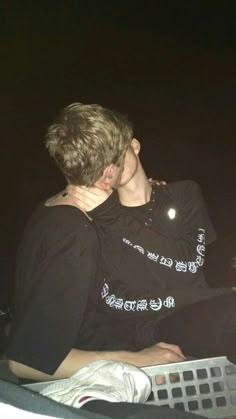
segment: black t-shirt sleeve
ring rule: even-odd
[[[196,245],[198,236],[202,231],[206,239],[206,244],[211,243],[215,238],[215,232],[211,222],[198,184],[192,181],[183,181],[167,186],[172,196],[177,208],[177,221],[181,227],[176,235],[168,234],[165,226],[163,232],[161,226],[156,231],[154,227],[147,228],[144,223],[137,218],[130,215],[123,211],[118,199],[116,191],[105,202],[90,213],[95,222],[103,249],[107,252],[106,259],[110,253],[114,255],[114,249],[116,249],[116,258],[120,255],[121,249],[120,245],[127,232],[129,241],[135,245],[177,260],[194,259],[196,251]]]
[[[90,213],[96,225],[101,243],[105,275],[109,289],[109,294],[115,294],[124,299],[131,298],[139,299],[162,295],[164,299],[170,291],[166,280],[163,282],[163,274],[165,278],[169,271],[172,279],[175,275],[176,281],[183,273],[186,268],[186,275],[196,278],[203,265],[206,245],[215,239],[215,232],[207,212],[206,206],[199,185],[192,181],[184,181],[162,186],[156,196],[156,209],[153,215],[153,223],[150,228],[146,227],[144,221],[133,213],[122,209],[116,191],[111,195],[107,201]],[[169,208],[176,209],[176,219],[172,221],[167,218]]]
[[[83,320],[88,300],[89,290],[96,270],[97,254],[92,240],[93,236],[88,241],[89,233],[84,224],[75,222],[77,218],[68,213],[65,219],[61,217],[61,224],[55,222],[54,228],[52,227],[53,221],[49,227],[50,231],[44,232],[45,238],[41,247],[41,256],[36,260],[31,274],[29,285],[30,289],[24,302],[24,307],[19,310],[19,318],[15,319],[12,337],[7,354],[8,358],[24,364],[48,374],[53,374],[73,347],[78,337],[81,324]],[[28,258],[32,257],[29,252]],[[18,312],[16,306],[16,317]]]
[[[182,208],[183,214],[183,224],[189,229],[193,228],[202,229],[205,231],[205,244],[208,245],[213,242],[216,238],[216,233],[209,215],[206,203],[203,196],[202,191],[198,183],[190,180],[188,181],[177,182],[173,184],[173,193],[176,197],[176,200]]]

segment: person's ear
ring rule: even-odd
[[[111,164],[105,168],[103,174],[99,180],[95,182],[95,186],[96,186],[101,189],[106,190],[110,190],[111,188],[111,181],[113,176],[114,166],[115,165]]]
[[[136,155],[140,155],[139,154],[141,148],[141,145],[139,141],[135,138],[133,138],[131,142],[131,146],[133,150]]]

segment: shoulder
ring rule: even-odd
[[[200,186],[196,181],[190,180],[181,180],[183,181],[170,182],[170,183],[166,185],[166,188],[174,193],[185,193],[187,192],[192,194],[195,193],[199,193],[201,190]]]
[[[168,206],[172,205],[178,208],[185,213],[190,213],[194,210],[195,211],[202,208],[206,205],[202,195],[201,189],[198,183],[192,180],[182,180],[184,181],[171,182],[166,185],[162,185],[158,187],[157,192],[157,202],[161,203]]]
[[[196,182],[192,180],[182,180],[184,181],[171,182],[166,185],[162,186],[161,185],[162,191],[163,193],[168,195],[177,200],[180,201],[188,202],[192,200],[195,201],[202,201],[202,194],[200,185]]]
[[[51,207],[47,207],[42,204],[40,204],[33,213],[26,225],[23,236],[23,240],[41,243],[47,243],[52,246],[61,241],[69,241],[77,237],[81,243],[86,242],[93,236],[95,235],[95,230],[92,225],[92,224],[82,212],[75,207],[67,205],[63,205]]]
[[[40,225],[51,226],[56,227],[54,226],[60,225],[62,228],[65,224],[69,229],[69,226],[81,225],[82,226],[90,222],[85,215],[77,208],[71,205],[62,205],[52,206],[48,207],[41,203],[35,210],[29,220],[28,224],[34,224],[36,223]]]

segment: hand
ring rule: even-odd
[[[158,185],[167,185],[167,182],[165,181],[153,180],[153,178],[150,178],[148,179],[150,183]]]
[[[112,188],[110,188],[106,190],[101,189],[97,187],[85,187],[80,186],[68,185],[66,189],[70,197],[74,202],[81,210],[85,212],[93,210],[95,208],[100,205],[108,199],[112,192]]]
[[[160,342],[150,347],[140,351],[138,353],[140,356],[140,362],[143,364],[139,366],[143,366],[154,365],[169,363],[178,362],[184,361],[186,359],[181,350],[177,345],[168,344],[163,342]]]

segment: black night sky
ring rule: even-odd
[[[74,101],[102,104],[128,114],[135,126],[135,133],[142,143],[141,157],[148,175],[169,181],[190,178],[201,184],[213,220],[219,235],[219,241],[212,253],[209,281],[214,285],[222,285],[232,280],[233,270],[228,268],[236,247],[235,135],[236,121],[235,115],[236,95],[236,14],[233,1],[216,2],[212,1],[115,1],[63,0],[38,2],[2,0],[0,6],[1,60],[1,167],[2,174],[1,207],[1,289],[8,290],[12,281],[15,253],[24,224],[37,203],[49,195],[57,192],[65,183],[44,149],[44,134],[58,110]],[[8,291],[1,293],[0,303],[6,301]]]

